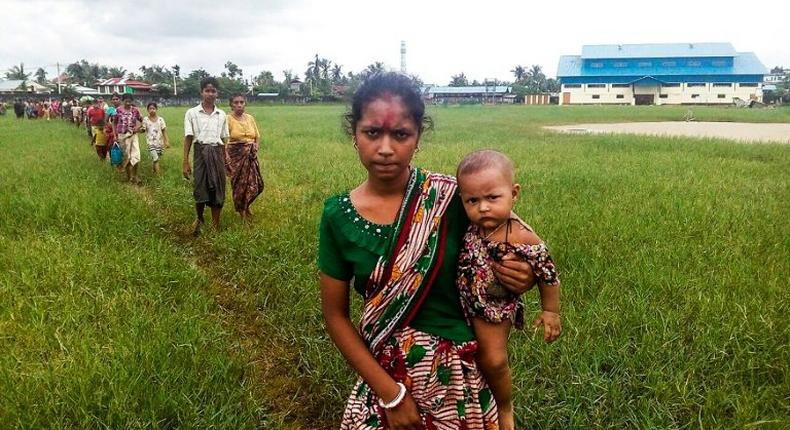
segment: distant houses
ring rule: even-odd
[[[97,89],[100,94],[111,94],[115,93],[122,94],[137,94],[144,95],[150,93],[154,89],[152,85],[141,81],[129,79],[121,77],[117,77],[104,80],[97,83]]]
[[[681,43],[672,44],[583,45],[581,55],[567,55],[560,58],[557,76],[561,84],[560,104],[620,104],[643,105],[679,104],[734,104],[738,99],[761,101],[763,78],[768,71],[753,52],[737,52],[730,43]]]
[[[140,95],[150,94],[153,89],[153,85],[141,81],[122,78],[116,78],[106,79],[96,82],[95,87],[84,86],[75,83],[64,74],[46,82],[46,84],[41,84],[33,80],[0,80],[0,94],[11,95],[55,95],[59,94],[98,95],[110,95],[115,93],[122,94],[126,93]]]

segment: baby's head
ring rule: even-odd
[[[460,194],[465,210],[470,221],[486,230],[494,230],[511,217],[512,208],[520,190],[520,185],[514,182],[514,169],[512,161],[503,153],[492,150],[481,150],[468,154],[461,162],[456,173]]]

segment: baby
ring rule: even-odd
[[[543,310],[533,324],[535,328],[544,325],[544,341],[551,342],[559,336],[561,329],[559,310],[560,284],[554,263],[545,245],[532,229],[512,211],[521,186],[514,183],[514,168],[510,159],[499,151],[483,150],[468,154],[458,166],[457,177],[462,202],[471,224],[465,236],[458,267],[458,285],[464,310],[471,321],[479,345],[478,362],[495,398],[499,411],[500,430],[513,430],[515,425],[512,400],[512,385],[507,353],[507,341],[512,324],[520,330],[524,325],[524,309],[519,297],[504,288],[495,278],[492,266],[510,254],[529,263],[538,282]]]

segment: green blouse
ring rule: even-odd
[[[348,192],[331,197],[325,201],[320,227],[318,262],[319,269],[325,274],[338,280],[349,281],[353,280],[353,287],[359,294],[364,296],[368,280],[380,257],[385,254],[388,241],[393,231],[392,225],[382,225],[369,222],[358,213],[352,204]],[[456,284],[457,261],[464,234],[468,225],[468,220],[463,209],[460,199],[456,195],[447,210],[447,237],[444,258],[434,283],[420,309],[409,325],[415,329],[456,342],[466,342],[474,339],[473,331],[467,324],[464,317]]]

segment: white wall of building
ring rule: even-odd
[[[733,104],[736,97],[742,100],[756,99],[762,101],[762,84],[754,87],[736,83],[722,84],[702,83],[702,87],[692,84],[682,83],[678,86],[637,86],[619,87],[615,84],[582,84],[577,87],[572,84],[562,84],[559,100],[560,104],[635,104],[635,95],[653,95],[654,104],[658,105],[667,104]],[[566,93],[570,94],[570,102],[566,103],[568,97]]]

